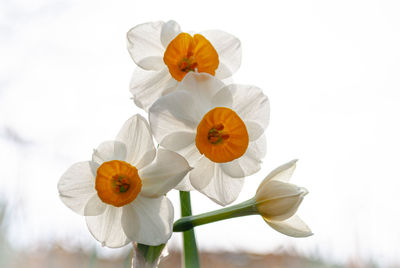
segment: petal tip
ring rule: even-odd
[[[302,192],[301,195],[303,197],[309,194],[309,192],[306,188],[302,187],[300,187],[300,191]]]
[[[296,165],[298,161],[298,159],[295,159],[291,160],[288,164],[291,166],[296,166]]]

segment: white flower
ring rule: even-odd
[[[137,106],[147,111],[152,104],[161,96],[175,90],[179,81],[190,71],[205,72],[222,79],[229,78],[240,67],[241,59],[241,45],[239,39],[225,32],[217,30],[210,30],[202,32],[193,36],[187,33],[182,33],[179,25],[174,21],[163,22],[158,21],[138,25],[131,29],[127,34],[128,50],[135,63],[139,66],[133,73],[130,88],[135,102]]]
[[[257,209],[260,214],[269,225],[277,231],[289,236],[296,237],[304,237],[312,235],[310,228],[295,214],[304,197],[308,192],[305,188],[299,187],[293,184],[288,183],[295,169],[297,160],[294,160],[273,170],[263,181],[257,190],[255,198]]]
[[[176,153],[162,149],[156,151],[148,124],[142,116],[136,114],[124,124],[115,141],[108,141],[101,144],[94,152],[91,161],[79,162],[71,166],[62,176],[58,184],[60,197],[64,204],[77,213],[86,216],[86,222],[89,230],[92,234],[103,246],[112,247],[121,247],[132,241],[148,245],[158,245],[166,242],[172,234],[173,214],[173,207],[170,201],[166,198],[165,194],[177,185],[191,168],[185,159]]]
[[[269,119],[269,103],[267,98],[260,89],[253,86],[236,85],[234,84],[226,86],[218,79],[206,73],[199,74],[193,72],[186,75],[175,91],[162,97],[150,108],[149,119],[153,134],[160,145],[183,155],[194,168],[176,189],[187,191],[193,190],[193,187],[219,204],[224,205],[231,203],[236,199],[242,187],[244,177],[253,174],[259,170],[261,161],[266,152],[266,142],[263,134]]]

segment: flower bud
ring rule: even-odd
[[[308,192],[305,188],[299,187],[288,182],[295,169],[297,160],[294,160],[281,166],[274,170],[266,177],[257,190],[255,197],[256,206],[258,211],[263,218],[271,227],[280,232],[287,235],[297,237],[303,237],[311,235],[312,233],[308,226],[299,218],[295,214],[304,197]]]

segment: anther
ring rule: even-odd
[[[125,178],[119,175],[115,175],[113,178],[113,186],[115,191],[120,193],[124,193],[128,191],[130,186],[129,181]]]
[[[220,124],[217,124],[214,128],[219,131],[223,130],[224,129],[224,125],[222,123],[218,123]]]
[[[223,131],[224,129],[224,125],[221,123],[219,123],[209,130],[208,135],[208,141],[212,144],[219,144],[224,141],[228,139],[229,139],[229,134],[228,134]]]
[[[186,72],[186,73],[190,71],[194,71],[197,67],[197,62],[195,62],[195,58],[190,54],[188,54],[187,57],[184,57],[179,64],[179,68],[182,72]]]

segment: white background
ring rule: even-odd
[[[242,66],[233,78],[236,83],[256,85],[264,90],[271,103],[271,121],[267,130],[268,152],[261,171],[247,180],[237,203],[253,196],[258,185],[270,170],[294,158],[300,159],[292,182],[308,189],[310,193],[297,212],[311,227],[315,235],[304,239],[288,238],[274,231],[257,216],[236,219],[196,228],[200,250],[227,250],[266,253],[280,248],[293,249],[310,256],[320,256],[340,262],[373,260],[384,265],[400,262],[399,232],[400,216],[400,174],[399,170],[400,132],[400,1],[394,1],[186,1],[131,1],[1,0],[0,5],[0,193],[11,205],[13,213],[8,229],[9,237],[15,246],[34,248],[42,242],[61,242],[72,249],[97,245],[86,229],[84,218],[73,213],[60,202],[56,186],[60,176],[72,163],[89,159],[93,148],[103,141],[113,139],[126,119],[136,113],[144,113],[134,106],[128,88],[130,77],[135,67],[126,49],[125,33],[132,27],[142,22],[175,19],[185,31],[199,31],[218,28],[241,38],[243,50]],[[193,193],[193,210],[197,213],[219,208],[204,196]],[[180,215],[177,191],[169,194],[176,208],[176,219]],[[176,247],[180,245],[180,235],[174,234],[171,244]],[[99,249],[101,253],[108,254],[114,250]]]

